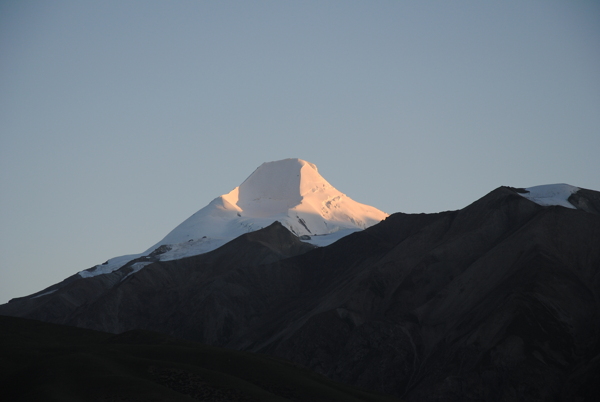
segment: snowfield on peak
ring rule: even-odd
[[[286,159],[278,161],[263,163],[240,185],[227,194],[218,197],[176,227],[164,238],[143,253],[113,258],[106,263],[79,273],[84,278],[112,272],[134,259],[149,255],[161,245],[169,245],[168,250],[157,256],[161,261],[172,260],[205,253],[221,246],[239,236],[268,226],[277,220],[296,235],[317,246],[326,246],[349,234],[369,227],[386,218],[387,214],[373,207],[356,202],[336,189],[320,175],[315,165],[300,159]]]
[[[568,200],[571,195],[577,192],[580,188],[566,184],[551,184],[549,185],[543,185],[526,188],[527,193],[520,193],[520,195],[542,206],[562,206],[567,208],[576,209]]]

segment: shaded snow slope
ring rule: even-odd
[[[549,185],[543,185],[526,188],[527,193],[520,193],[520,195],[542,206],[562,206],[567,208],[576,209],[568,200],[571,195],[577,192],[580,188],[566,184],[551,184]]]
[[[356,202],[336,189],[320,175],[315,165],[300,159],[286,159],[278,161],[263,163],[240,185],[227,194],[218,197],[175,228],[167,236],[143,253],[115,258],[102,265],[96,266],[94,271],[81,271],[80,276],[88,277],[111,272],[132,260],[149,254],[162,245],[168,245],[167,250],[159,256],[160,260],[167,261],[204,253],[215,249],[243,234],[267,227],[276,220],[298,236],[310,236],[309,242],[319,246],[325,246],[353,232],[367,228],[386,218],[387,214],[373,207]]]

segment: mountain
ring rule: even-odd
[[[200,254],[213,250],[243,234],[261,229],[277,221],[297,236],[303,236],[306,242],[320,246],[325,246],[355,231],[364,229],[386,218],[387,214],[373,207],[359,203],[337,190],[319,174],[316,165],[299,159],[286,159],[278,161],[263,163],[240,185],[227,194],[218,197],[175,228],[164,238],[143,253],[113,258],[105,263],[79,273],[84,278],[115,271],[130,261],[154,254],[162,261],[173,260]]]
[[[76,274],[53,289],[0,306],[0,313],[114,333],[146,330],[226,348],[259,353],[286,359],[337,381],[412,401],[595,400],[600,388],[600,193],[563,184],[525,188],[500,187],[461,210],[429,214],[392,214],[380,223],[349,235],[323,248],[303,242],[280,221],[242,236],[211,252],[178,259],[160,259],[162,249],[132,260],[111,273],[85,278]]]

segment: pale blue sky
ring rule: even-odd
[[[294,156],[315,163],[324,177],[340,190],[356,200],[389,212],[433,212],[462,208],[500,185],[522,187],[561,182],[600,191],[600,4],[593,1],[129,1],[0,1],[0,303],[44,288],[76,272],[119,255],[143,251],[208,202],[240,184],[260,163]]]

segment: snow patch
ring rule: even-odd
[[[144,267],[153,263],[153,262],[149,261],[151,262],[138,262],[131,265],[130,268],[132,268],[132,271],[125,276],[121,281],[125,280],[126,278],[142,269]]]
[[[189,241],[172,245],[172,249],[160,256],[160,261],[170,261],[202,254],[217,249],[233,239],[224,239],[204,238],[202,239]]]
[[[98,275],[107,274],[112,272],[120,268],[129,262],[133,260],[141,257],[147,255],[146,253],[141,253],[139,254],[135,254],[116,257],[109,260],[103,264],[97,265],[95,267],[85,270],[79,272],[79,275],[83,278],[88,278],[93,277]]]
[[[55,290],[51,290],[35,296],[30,299],[37,298],[50,294],[51,294],[57,291],[59,289],[53,289]]]
[[[361,229],[343,229],[333,233],[328,234],[312,236],[309,240],[302,240],[303,242],[312,244],[319,247],[324,247],[334,243],[344,237],[356,232],[361,231]]]
[[[542,206],[560,206],[572,209],[577,209],[567,200],[571,195],[579,190],[580,188],[566,184],[552,184],[550,185],[543,185],[526,188],[527,193],[518,193],[522,196]]]

